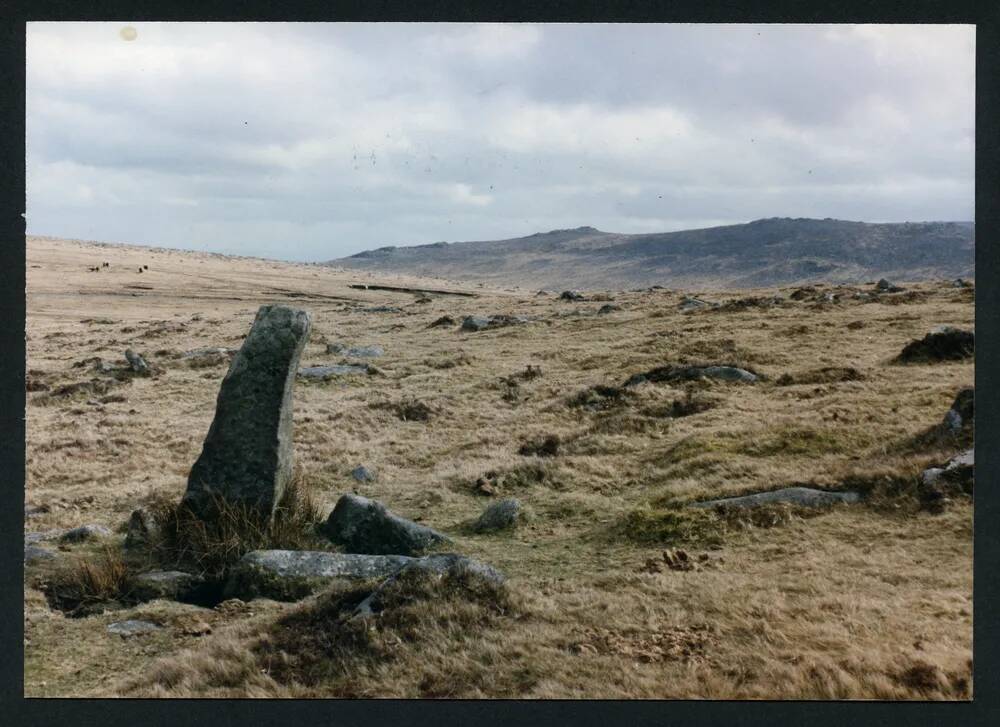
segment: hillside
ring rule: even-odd
[[[869,223],[827,219],[768,218],[738,225],[666,233],[626,234],[603,232],[592,227],[554,231],[506,240],[447,243],[402,247],[385,247],[330,261],[330,265],[376,272],[407,273],[539,288],[624,288],[657,284],[678,288],[737,288],[796,284],[821,281],[856,283],[882,277],[912,281],[937,278],[974,277],[974,224],[965,222]]]
[[[707,305],[688,309],[681,291],[646,289],[566,301],[557,296],[220,255],[28,238],[27,271],[24,629],[24,693],[26,697],[682,699],[972,699],[973,481],[954,482],[939,469],[973,442],[974,430],[941,426],[957,394],[975,381],[973,356],[896,363],[895,356],[939,326],[973,329],[975,289],[941,281],[907,284],[897,292],[844,286],[700,292]],[[327,379],[296,377],[291,399],[296,490],[307,503],[294,527],[259,540],[254,531],[205,549],[203,539],[155,540],[166,528],[149,528],[150,547],[125,547],[137,513],[174,513],[212,424],[221,388],[262,304],[281,304],[310,312],[314,321],[299,362],[303,368],[337,367]],[[379,501],[391,512],[447,535],[447,549],[505,573],[503,588],[471,579],[397,581],[377,615],[350,615],[384,580],[327,580],[313,596],[294,590],[151,591],[146,577],[211,577],[216,585],[246,551],[260,548],[314,551],[324,558],[364,554],[319,536],[317,528],[348,492]],[[772,497],[788,488],[845,500],[821,506],[704,507],[720,497]],[[473,525],[508,498],[517,498],[525,517],[504,529],[484,530]],[[475,330],[463,325],[466,316],[494,316],[495,325]],[[124,354],[129,348],[148,365],[140,374]],[[752,376],[724,378],[736,366]],[[932,466],[942,481],[926,482]]]

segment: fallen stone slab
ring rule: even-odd
[[[840,503],[850,504],[859,502],[861,498],[860,493],[851,491],[843,492],[832,492],[803,487],[790,487],[777,490],[741,496],[703,501],[692,503],[691,507],[712,508],[719,506],[728,507],[755,507],[768,504],[783,503],[812,508],[831,506]]]
[[[711,365],[707,366],[670,366],[658,367],[644,373],[632,375],[622,386],[630,387],[645,382],[663,382],[693,380],[705,377],[719,380],[746,383],[753,383],[759,380],[759,375],[739,367],[724,365]]]
[[[112,623],[107,626],[108,633],[120,636],[124,638],[161,631],[163,627],[149,621],[135,620],[127,620]]]
[[[281,600],[297,600],[336,580],[368,580],[389,576],[411,561],[410,557],[398,555],[347,554],[321,551],[259,550],[245,554],[231,570],[224,588],[224,597],[248,600],[260,596]]]
[[[960,360],[974,357],[975,349],[975,333],[971,331],[946,326],[934,329],[922,339],[912,341],[904,347],[895,360],[900,363],[919,363]]]
[[[339,343],[333,343],[326,346],[326,350],[328,354],[338,354],[348,358],[376,358],[384,355],[384,349],[380,346],[376,345],[362,346],[350,346]]]
[[[333,542],[343,546],[351,553],[419,555],[432,547],[450,541],[446,536],[432,529],[401,517],[389,511],[383,503],[353,494],[345,494],[339,500],[325,523],[320,527],[320,531]]]
[[[250,331],[221,384],[214,417],[201,453],[191,470],[183,503],[202,518],[213,517],[216,497],[229,503],[252,507],[270,518],[292,473],[292,394],[298,362],[311,330],[311,316],[308,312],[280,305],[260,306]]]
[[[371,368],[366,365],[356,364],[342,364],[340,365],[329,365],[305,367],[299,369],[298,376],[305,379],[316,380],[326,380],[336,376],[369,374]]]
[[[198,576],[180,571],[153,571],[137,575],[133,582],[132,595],[140,601],[148,601],[156,599],[177,600],[183,600],[188,597],[200,586],[204,583],[204,579]]]

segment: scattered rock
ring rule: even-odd
[[[60,542],[67,543],[74,543],[90,541],[105,537],[109,537],[112,533],[108,528],[100,525],[87,524],[66,531],[59,536]]]
[[[789,296],[790,300],[798,301],[805,300],[815,295],[817,291],[815,287],[811,286],[805,286],[797,288]]]
[[[486,508],[472,527],[477,532],[486,532],[510,528],[515,526],[520,519],[522,510],[520,503],[516,498],[508,497],[492,503]]]
[[[561,293],[559,297],[560,300],[575,301],[584,300],[584,296],[580,291],[576,290],[566,290]]]
[[[693,507],[713,508],[718,506],[729,507],[753,507],[775,503],[784,503],[811,508],[824,507],[839,503],[857,503],[860,499],[860,494],[856,492],[832,492],[803,487],[790,487],[772,491],[752,494],[743,496],[718,499],[692,503]]]
[[[667,366],[655,368],[645,373],[632,375],[622,386],[629,387],[645,382],[663,382],[692,380],[704,377],[726,381],[733,381],[745,383],[753,383],[759,380],[759,375],[739,367],[724,365],[711,365],[707,366]]]
[[[203,578],[181,571],[153,571],[137,575],[133,582],[132,595],[140,601],[147,601],[158,599],[181,601],[187,598],[204,582]]]
[[[375,306],[361,309],[361,312],[372,313],[399,313],[403,311],[399,308],[394,306],[388,306],[383,305],[379,306]]]
[[[435,545],[450,541],[447,537],[430,528],[403,518],[389,511],[382,503],[352,494],[345,494],[340,498],[327,520],[320,528],[321,532],[334,542],[346,548],[349,553],[419,555]]]
[[[327,365],[306,367],[299,369],[298,376],[306,379],[319,380],[326,380],[335,376],[369,374],[371,371],[371,367],[361,364],[343,364],[341,365]]]
[[[922,473],[921,480],[924,485],[934,485],[943,480],[949,483],[968,486],[967,492],[971,492],[974,475],[974,449],[968,449],[955,456],[942,466],[929,468]]]
[[[200,455],[191,470],[183,502],[202,517],[211,517],[213,497],[221,497],[229,502],[254,506],[270,517],[292,474],[292,393],[298,361],[311,329],[311,315],[307,312],[280,305],[265,305],[259,309],[252,327],[223,381],[218,396],[215,415]]]
[[[711,307],[716,305],[703,300],[692,297],[685,296],[681,301],[679,305],[680,310],[684,312]]]
[[[969,331],[947,326],[936,329],[927,334],[923,339],[912,341],[904,347],[895,360],[900,363],[930,362],[967,359],[974,356],[975,335],[973,331]]]
[[[360,465],[351,471],[351,475],[356,481],[364,483],[374,481],[376,476],[367,467]]]
[[[128,620],[112,623],[107,626],[107,632],[124,638],[159,631],[162,627],[151,622],[139,620]]]
[[[126,349],[124,356],[128,362],[131,369],[134,373],[141,375],[148,375],[150,372],[150,368],[142,356],[136,353],[131,349]]]
[[[465,331],[474,332],[527,323],[527,319],[522,317],[503,314],[498,314],[489,317],[477,316],[469,316],[463,319],[461,330]]]
[[[329,354],[338,354],[350,358],[376,358],[384,355],[384,349],[380,346],[376,345],[366,346],[349,346],[339,343],[333,343],[326,346],[326,352]]]
[[[880,292],[887,292],[889,293],[902,292],[904,289],[891,283],[887,279],[883,278],[876,283],[876,290]]]
[[[967,429],[973,428],[974,422],[974,388],[968,387],[959,391],[951,407],[944,417],[943,426],[949,432],[956,435]]]
[[[30,565],[42,561],[52,560],[56,558],[57,554],[46,548],[34,544],[30,544],[26,542],[24,546],[24,565]]]
[[[961,278],[956,278],[952,283],[952,287],[957,288],[970,288],[974,287],[971,283]]]
[[[597,312],[598,315],[606,315],[616,311],[621,310],[620,306],[609,303],[602,306]]]

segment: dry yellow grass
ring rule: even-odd
[[[209,425],[225,365],[194,368],[172,354],[204,346],[238,347],[259,305],[279,301],[312,310],[315,327],[302,364],[338,362],[324,344],[337,341],[384,346],[379,374],[295,387],[295,461],[327,510],[343,492],[355,490],[453,536],[456,549],[507,572],[517,609],[466,627],[476,600],[429,601],[421,637],[389,642],[401,632],[383,624],[378,654],[347,654],[316,679],[298,680],[294,669],[267,671],[287,615],[315,611],[324,595],[298,605],[256,600],[237,613],[159,602],[74,620],[49,609],[41,592],[25,581],[25,693],[29,696],[392,696],[642,698],[969,699],[972,692],[972,505],[958,498],[938,516],[919,511],[904,497],[842,508],[768,528],[728,529],[717,546],[687,545],[710,558],[701,570],[648,572],[642,566],[668,543],[649,543],[621,530],[631,513],[697,499],[807,483],[835,487],[849,478],[906,480],[954,451],[947,441],[916,447],[915,438],[940,421],[958,389],[973,382],[972,362],[898,366],[889,361],[908,341],[941,324],[971,327],[974,310],[970,293],[926,282],[899,305],[849,300],[830,306],[795,301],[777,308],[680,313],[678,292],[613,292],[618,311],[598,317],[599,302],[565,302],[521,291],[385,276],[379,283],[476,291],[478,299],[438,296],[419,304],[414,295],[347,287],[373,278],[315,266],[30,238],[28,246],[28,379],[50,387],[27,395],[27,503],[50,507],[26,526],[36,530],[95,522],[116,529],[146,496],[179,497]],[[571,405],[575,397],[592,385],[619,386],[628,376],[663,364],[702,361],[742,362],[770,379],[762,384],[646,384],[600,411]],[[117,362],[129,345],[164,372],[94,393],[48,398],[58,386],[90,379],[73,363],[96,355]],[[513,533],[474,535],[463,527],[491,501],[474,484],[492,470],[498,494],[518,496],[534,516]],[[476,333],[427,326],[439,316],[496,313],[528,316],[531,323]],[[110,621],[144,616],[169,627],[153,635],[123,640],[104,631]],[[555,457],[521,456],[521,445],[552,435],[561,440]],[[853,367],[864,378],[831,382],[815,372],[828,367]],[[401,419],[399,404],[425,403],[427,421]],[[348,473],[361,462],[378,473],[374,483],[356,484]],[[212,635],[188,636],[183,625],[193,618],[211,623]],[[701,292],[718,301],[775,291]],[[692,399],[707,406],[688,417],[670,415]],[[376,305],[397,306],[401,312],[362,312]],[[812,383],[776,383],[783,373]],[[541,376],[521,376],[528,365],[541,367]],[[106,260],[111,270],[86,271]]]

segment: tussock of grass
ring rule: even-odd
[[[451,573],[441,576],[415,570],[405,572],[382,588],[373,606],[376,613],[369,617],[354,616],[354,608],[371,593],[374,584],[366,584],[349,590],[324,595],[308,606],[280,620],[256,648],[257,663],[278,683],[311,686],[325,684],[324,694],[339,697],[367,696],[369,688],[365,683],[365,674],[403,656],[402,652],[416,652],[427,642],[445,642],[460,633],[475,635],[506,620],[523,616],[522,604],[502,585],[497,585],[471,572]],[[468,686],[456,681],[449,686],[446,693],[436,693],[442,688],[428,689],[420,696],[445,696],[462,693]]]
[[[155,501],[148,506],[157,528],[157,534],[150,546],[150,555],[164,567],[177,568],[203,574],[218,575],[249,551],[259,549],[324,549],[330,547],[329,543],[315,534],[315,526],[322,516],[319,507],[313,498],[304,476],[297,471],[287,486],[271,520],[264,517],[258,509],[250,505],[232,504],[218,497],[212,505],[216,517],[203,519],[192,512],[186,505],[164,500]]]
[[[614,529],[617,536],[637,543],[671,545],[717,545],[722,543],[725,525],[713,512],[702,509],[674,508],[656,508],[645,504],[628,512],[619,521]]]
[[[95,557],[78,556],[56,569],[42,587],[51,606],[74,617],[85,616],[102,610],[106,606],[115,602],[122,604],[130,602],[136,573],[132,564],[128,563],[119,550],[107,546]]]

